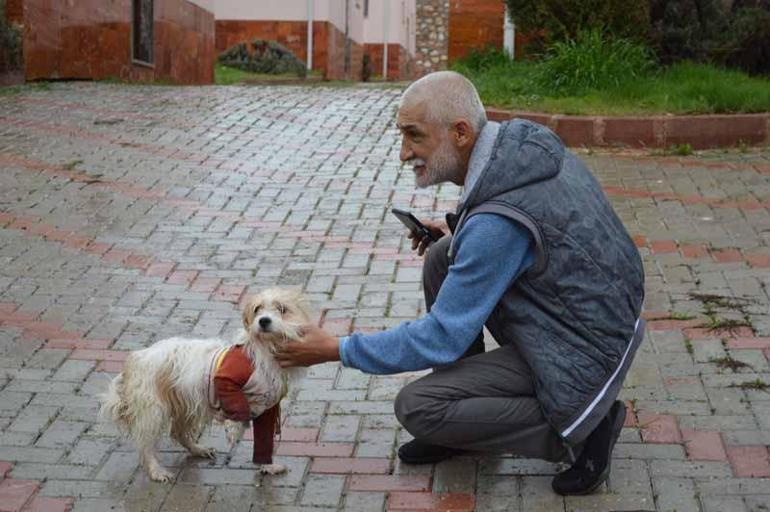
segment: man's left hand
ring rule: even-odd
[[[319,327],[312,325],[302,327],[303,335],[301,341],[289,342],[283,349],[276,353],[276,358],[281,367],[304,366],[309,366],[322,363],[339,360],[339,339]]]

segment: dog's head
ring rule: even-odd
[[[248,298],[243,308],[243,325],[251,340],[270,344],[272,349],[290,340],[297,340],[300,336],[299,330],[301,326],[310,323],[309,316],[302,294],[298,291],[280,288],[269,288],[254,296]]]

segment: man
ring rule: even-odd
[[[395,402],[396,417],[415,439],[399,448],[399,457],[407,463],[433,463],[465,450],[503,452],[555,461],[571,461],[572,467],[556,476],[551,486],[559,494],[588,494],[608,478],[612,450],[625,420],[625,407],[616,398],[643,334],[643,321],[639,320],[643,297],[643,267],[634,244],[591,173],[547,128],[521,119],[503,123],[488,122],[476,90],[466,78],[449,71],[424,76],[404,92],[396,122],[402,134],[401,160],[412,164],[418,188],[449,181],[465,187],[455,215],[447,215],[447,223],[425,222],[441,239],[431,246],[429,238],[412,233],[413,249],[426,254],[423,281],[428,313],[421,318],[378,333],[337,338],[316,327],[307,327],[304,344],[292,344],[279,358],[284,366],[307,365],[336,360],[369,373],[386,374],[434,368],[434,372],[402,388]],[[484,354],[482,326],[486,325],[501,347]]]

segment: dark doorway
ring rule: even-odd
[[[133,22],[132,26],[133,48],[133,59],[142,63],[153,64],[153,6],[154,0],[132,0]]]

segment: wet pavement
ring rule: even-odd
[[[161,461],[176,472],[174,484],[151,483],[139,467],[137,453],[110,427],[96,423],[97,396],[120,368],[127,352],[171,335],[231,337],[240,325],[238,303],[244,295],[275,284],[303,288],[324,326],[337,334],[386,328],[422,315],[421,259],[412,254],[400,223],[388,212],[392,205],[437,218],[453,208],[460,193],[456,186],[416,191],[410,170],[400,170],[398,136],[393,121],[400,90],[371,87],[174,87],[62,83],[0,96],[0,510],[369,511],[401,510],[758,512],[770,509],[770,150],[714,151],[683,157],[640,152],[578,150],[597,175],[645,258],[649,332],[622,391],[630,414],[614,455],[612,479],[594,496],[562,498],[551,493],[550,480],[559,467],[541,461],[477,454],[423,467],[401,465],[394,455],[398,445],[410,438],[393,417],[392,401],[401,386],[417,374],[374,377],[332,363],[314,368],[286,403],[277,459],[291,468],[285,476],[257,476],[250,462],[250,440],[229,451],[220,428],[205,432],[203,442],[218,449],[216,462],[192,458],[170,441],[162,443]]]

